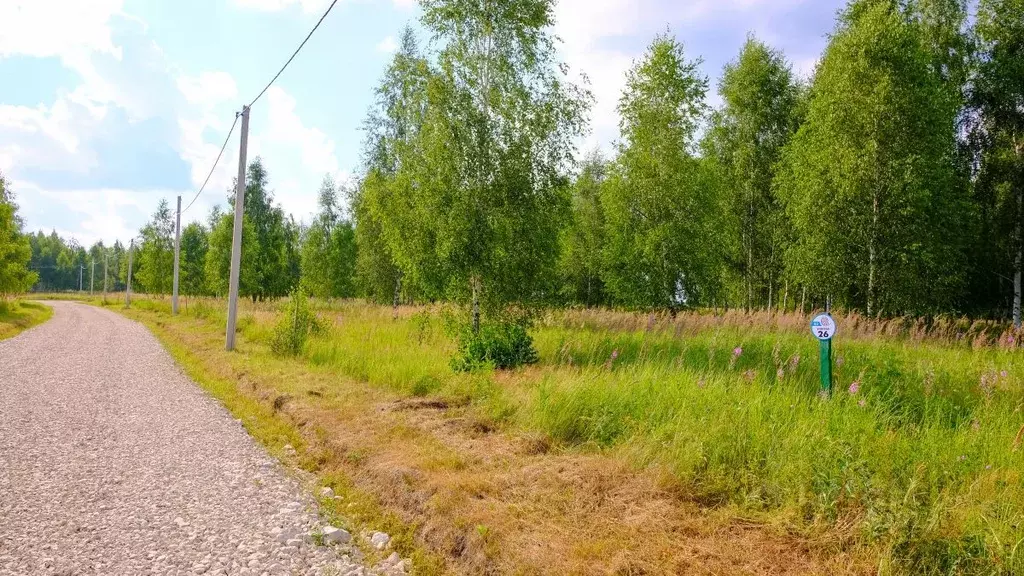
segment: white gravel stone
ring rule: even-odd
[[[0,576],[43,574],[107,575],[134,574],[325,574],[358,571],[364,567],[338,556],[350,548],[331,549],[293,544],[320,522],[313,497],[260,447],[219,403],[205,394],[181,372],[155,338],[141,325],[107,310],[69,302],[53,302],[54,318],[0,344]],[[278,558],[287,549],[285,561]]]
[[[327,498],[334,498],[334,492],[332,488],[328,487],[322,487],[320,490],[320,496]]]
[[[386,547],[390,540],[390,536],[387,534],[379,531],[373,533],[370,538],[370,542],[372,546],[378,550],[382,550]]]
[[[348,543],[351,539],[351,534],[347,531],[343,529],[328,525],[324,527],[323,532],[324,542],[339,543],[343,544]]]

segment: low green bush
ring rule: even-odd
[[[458,347],[455,355],[451,361],[451,367],[458,372],[468,372],[488,365],[498,369],[508,369],[539,362],[539,356],[533,345],[533,341],[523,324],[512,322],[494,322],[481,325],[479,331],[475,332],[468,326],[458,333]]]
[[[323,329],[323,324],[309,306],[308,299],[301,290],[297,290],[292,295],[280,319],[274,328],[270,343],[271,352],[280,356],[296,356],[302,353],[309,336],[321,333]]]

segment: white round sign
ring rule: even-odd
[[[820,340],[830,340],[835,334],[837,327],[833,318],[828,314],[819,314],[812,320],[810,325],[812,334]]]

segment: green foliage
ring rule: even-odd
[[[469,372],[485,367],[491,367],[499,369],[510,369],[539,362],[539,357],[525,326],[520,322],[506,321],[502,322],[485,322],[475,332],[472,326],[467,324],[460,329],[457,336],[458,348],[450,363],[453,370],[457,372]]]
[[[48,235],[40,231],[34,234],[28,234],[28,240],[31,252],[30,268],[38,277],[33,289],[37,291],[58,291],[77,290],[79,286],[79,273],[86,260],[86,252],[74,240],[66,241],[54,231]],[[108,250],[109,257],[117,259],[125,250],[118,243],[115,250]],[[117,279],[117,267],[111,269],[111,282]]]
[[[214,295],[223,296],[228,295],[233,225],[233,214],[222,214],[218,213],[218,220],[209,234],[209,243],[204,267],[207,290]],[[255,230],[248,216],[243,216],[243,221],[239,294],[245,296],[255,292],[255,283],[258,282],[256,260],[259,256],[259,248]]]
[[[704,114],[707,79],[698,73],[699,61],[688,61],[679,42],[668,33],[654,39],[643,58],[628,72],[626,89],[619,103],[623,141],[602,192],[602,200],[607,226],[604,278],[609,290],[617,300],[634,307],[676,308],[710,303],[718,290],[719,264],[721,260],[720,231],[720,202],[713,187],[708,185],[706,171],[693,153],[695,134]]]
[[[374,199],[365,196],[380,190],[372,185],[379,176],[370,173],[354,190],[352,200],[355,229],[354,233],[356,249],[355,279],[357,292],[374,302],[398,304],[402,294],[403,286],[401,270],[396,265],[383,234],[380,222],[373,214],[370,208],[374,203]],[[407,284],[404,289],[409,293]]]
[[[750,36],[736,61],[726,65],[718,89],[725,106],[714,113],[703,146],[718,173],[726,211],[724,223],[728,273],[737,275],[743,281],[731,291],[749,309],[755,306],[771,305],[778,300],[778,287],[784,274],[783,255],[789,240],[790,225],[772,187],[782,150],[798,126],[796,115],[799,91],[783,55]]]
[[[141,230],[142,241],[136,248],[133,274],[140,285],[133,285],[133,290],[158,294],[171,293],[173,278],[174,239],[175,229],[175,216],[172,212],[166,199],[161,199],[150,221]]]
[[[971,299],[982,311],[1008,309],[1009,294],[1014,293],[1013,284],[1022,267],[1024,244],[1021,231],[1024,214],[1024,114],[1020,104],[1024,99],[1024,0],[983,0],[978,3],[975,31],[978,50],[971,73],[968,96],[970,141],[977,170],[973,193],[981,214],[980,232],[971,252],[977,273],[973,280]],[[1021,316],[1018,298],[1013,305],[1015,320]]]
[[[28,266],[32,259],[32,251],[29,239],[22,234],[22,224],[17,215],[17,206],[14,202],[13,192],[9,190],[5,179],[0,174],[0,299],[4,299],[8,296],[26,291],[36,282],[37,274],[29,270]]]
[[[286,217],[282,208],[274,203],[273,195],[269,188],[269,177],[261,159],[257,157],[249,165],[247,170],[244,207],[245,217],[251,225],[251,231],[243,231],[243,254],[242,275],[251,281],[240,285],[240,294],[258,300],[285,296],[298,284],[300,267],[298,227],[294,220]],[[251,247],[247,244],[246,235],[253,239]],[[231,195],[229,202],[233,212],[234,201]],[[245,253],[248,249],[252,257],[247,260]],[[226,286],[227,275],[221,277]]]
[[[208,293],[207,288],[205,269],[206,258],[209,248],[209,233],[202,224],[194,222],[187,225],[182,231],[180,246],[180,293],[187,295],[202,295]]]
[[[493,6],[465,0],[429,0],[423,3],[422,21],[440,47],[433,68],[411,42],[404,41],[379,90],[376,138],[371,140],[371,157],[383,156],[385,166],[370,169],[376,180],[367,182],[369,206],[404,277],[423,290],[496,310],[511,302],[531,302],[553,294],[559,230],[568,206],[567,183],[561,169],[573,162],[573,140],[582,130],[587,97],[564,79],[550,35],[553,7],[552,0],[516,0],[496,12]]]
[[[869,314],[910,312],[921,313],[950,308],[963,291],[964,241],[972,226],[971,209],[963,189],[958,186],[952,157],[956,148],[956,123],[942,79],[933,68],[920,27],[886,2],[854,2],[831,41],[815,77],[806,121],[787,147],[784,169],[776,185],[797,236],[787,255],[787,268],[796,280],[822,295],[832,294],[841,304],[866,310]]]
[[[341,218],[338,213],[337,196],[334,182],[328,174],[324,180],[319,196],[320,211],[315,220],[306,232],[301,248],[302,268],[302,289],[311,296],[323,298],[342,297],[351,297],[355,295],[354,272],[356,261],[356,247],[355,232],[351,223]]]
[[[281,356],[295,356],[301,354],[309,337],[323,332],[324,326],[315,313],[309,306],[308,299],[301,289],[293,292],[278,322],[274,328],[270,344],[271,351],[275,354]]]
[[[572,187],[571,215],[562,233],[561,252],[558,269],[561,277],[562,295],[568,302],[593,306],[608,303],[608,297],[601,274],[603,269],[603,253],[605,242],[605,217],[600,201],[601,188],[606,181],[607,163],[596,149],[585,159],[581,173]]]

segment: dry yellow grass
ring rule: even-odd
[[[552,448],[544,439],[509,430],[495,430],[466,407],[435,400],[411,399],[314,367],[304,361],[273,358],[263,345],[241,336],[238,353],[224,353],[220,323],[188,317],[171,318],[163,312],[133,310],[127,314],[148,323],[194,377],[209,388],[228,386],[241,397],[225,403],[244,407],[243,419],[256,436],[274,448],[287,440],[297,447],[301,463],[345,496],[335,510],[350,527],[391,530],[401,551],[413,555],[417,573],[514,574],[867,574],[875,571],[870,553],[802,540],[783,524],[767,525],[740,519],[730,509],[705,510],[686,498],[658,469],[638,470],[616,454]],[[263,310],[245,310],[258,326]]]

